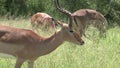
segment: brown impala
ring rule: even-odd
[[[82,33],[80,34],[85,36],[85,29],[88,28],[88,25],[93,24],[96,28],[97,26],[97,28],[100,32],[101,36],[103,34],[105,34],[106,30],[107,22],[105,18],[101,13],[94,10],[88,9],[81,9],[76,11],[72,13],[60,7],[58,0],[54,0],[55,5],[58,10],[68,16],[69,20],[69,21],[71,28],[72,29],[76,31]]]
[[[39,27],[44,28],[46,26],[48,25],[46,24],[50,25],[51,28],[55,27],[54,26],[53,22],[54,22],[53,18],[49,15],[47,13],[39,12],[37,13],[32,15],[31,20],[32,28],[36,28],[35,29]]]
[[[16,57],[17,58],[16,63],[14,68],[21,68],[22,64],[26,61],[28,60],[28,68],[33,68],[34,61],[39,57],[50,53],[53,51],[65,41],[71,42],[79,45],[83,45],[84,43],[85,42],[81,39],[81,35],[78,35],[80,34],[74,31],[70,31],[70,26],[68,24],[60,23],[61,22],[57,23],[61,26],[61,29],[55,32],[56,33],[49,37],[42,37],[33,32],[33,31],[25,29],[20,29],[7,26],[0,26],[0,53],[3,53],[11,55]]]

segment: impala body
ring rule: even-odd
[[[71,42],[76,44],[83,45],[84,43],[84,42],[81,38],[81,34],[80,36],[77,32],[73,31],[71,33],[70,28],[68,24],[65,24],[59,23],[61,27],[61,29],[59,30],[54,34],[49,37],[43,37],[38,35],[32,31],[30,30],[24,29],[20,29],[7,26],[0,26],[0,53],[3,53],[15,56],[17,58],[16,63],[14,68],[21,68],[21,66],[26,60],[30,60],[28,62],[28,68],[33,68],[34,61],[39,57],[50,53],[63,43],[65,41]]]
[[[100,31],[100,35],[104,34],[106,31],[107,22],[105,18],[101,13],[91,9],[81,9],[76,11],[72,13],[62,8],[61,7],[59,4],[58,0],[54,0],[55,5],[58,10],[68,16],[69,22],[72,30],[74,30],[81,33],[81,35],[84,35],[85,37],[85,31],[88,27],[88,26],[92,24],[93,25]]]
[[[35,14],[34,13],[31,17],[31,20],[32,28],[38,28],[39,27],[43,28],[48,25],[50,25],[51,28],[55,27],[54,26],[53,22],[53,18],[49,15],[47,13],[39,12]]]

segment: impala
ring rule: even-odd
[[[43,37],[38,35],[32,31],[30,30],[24,29],[20,29],[12,27],[6,26],[0,26],[0,53],[3,53],[11,55],[16,57],[17,58],[16,63],[14,68],[21,68],[22,64],[26,61],[28,61],[28,68],[33,68],[34,61],[39,57],[45,55],[49,54],[50,53],[63,43],[65,41],[71,42],[76,44],[83,45],[84,43],[85,42],[81,39],[81,35],[78,35],[80,34],[74,31],[70,31],[70,26],[68,24],[60,23],[59,21],[59,25],[61,26],[61,29],[57,30],[52,36],[48,37]]]
[[[81,9],[76,11],[72,13],[60,7],[58,0],[54,0],[55,6],[58,10],[68,16],[69,21],[71,28],[71,29],[76,30],[76,31],[82,33],[80,34],[85,36],[85,31],[87,27],[88,29],[88,26],[92,24],[100,31],[100,35],[101,35],[105,34],[106,30],[107,22],[105,18],[101,13],[94,10],[88,9]]]
[[[42,29],[43,28],[48,25],[50,25],[51,28],[55,27],[54,26],[53,22],[53,18],[49,15],[47,13],[39,12],[37,13],[32,15],[31,20],[32,28],[36,28],[35,29],[39,27],[39,25]]]

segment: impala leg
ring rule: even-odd
[[[21,67],[25,60],[20,58],[19,57],[16,61],[15,67],[13,68],[21,68]]]
[[[33,68],[34,64],[34,61],[28,61],[28,68]]]

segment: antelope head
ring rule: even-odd
[[[71,42],[75,44],[82,45],[84,44],[84,41],[82,39],[81,33],[80,35],[79,32],[72,30],[71,29],[69,25],[61,21],[58,21],[54,19],[54,22],[59,25],[60,25],[61,29],[62,30],[60,30],[63,36],[62,35],[63,38],[61,39],[67,40],[65,41]]]
[[[70,31],[73,32],[74,30],[74,29],[79,32],[76,27],[77,26],[78,27],[77,21],[76,23],[74,20],[74,16],[73,18],[72,13],[60,7],[58,0],[54,0],[55,6],[58,10],[68,16],[69,21],[68,25],[69,23]],[[73,26],[74,24],[75,28]]]

